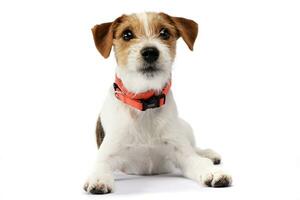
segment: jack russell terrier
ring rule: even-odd
[[[188,19],[170,16],[164,13],[147,12],[138,14],[123,15],[112,22],[95,25],[92,30],[95,46],[104,58],[108,57],[113,46],[117,63],[115,81],[110,89],[97,122],[96,135],[98,148],[97,161],[84,187],[87,192],[94,194],[104,194],[112,192],[114,188],[113,171],[118,170],[127,174],[148,175],[174,172],[176,168],[182,171],[183,176],[212,187],[223,187],[230,186],[232,182],[232,177],[215,165],[220,163],[221,159],[219,154],[209,149],[200,149],[196,147],[192,129],[188,123],[178,117],[176,105],[171,90],[171,76],[172,66],[175,56],[177,39],[181,37],[191,51],[197,36],[198,28],[197,23]]]

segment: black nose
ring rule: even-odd
[[[143,58],[146,62],[151,63],[157,60],[159,56],[159,52],[157,48],[153,47],[145,47],[147,48],[143,48],[141,51],[141,54]]]

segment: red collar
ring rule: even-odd
[[[115,95],[117,99],[118,99],[124,103],[129,105],[139,110],[144,111],[150,108],[157,108],[162,106],[165,104],[166,96],[170,89],[171,85],[171,81],[168,82],[159,95],[156,94],[154,90],[150,90],[145,92],[139,93],[133,93],[127,90],[120,79],[116,76],[115,82],[113,85],[115,91]]]

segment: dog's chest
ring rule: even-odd
[[[168,139],[164,132],[164,128],[165,122],[158,110],[154,110],[151,112],[144,113],[133,120],[128,124],[128,128],[125,139],[122,144],[122,147],[119,152],[120,157],[123,161],[123,167],[122,171],[127,173],[146,174],[150,174],[157,173],[163,171],[162,167],[164,167],[161,161],[165,162],[168,158],[170,149],[170,145],[167,143]]]
[[[139,113],[139,115],[133,117],[128,124],[128,135],[131,140],[130,142],[132,142],[138,145],[138,144],[142,144],[155,145],[159,144],[164,136],[164,128],[166,124],[167,123],[165,118],[164,117],[164,113],[160,110],[162,109],[154,109],[141,113]]]

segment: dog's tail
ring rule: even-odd
[[[99,115],[96,125],[96,139],[98,150],[100,147],[100,146],[102,143],[105,136],[105,134],[101,121],[100,117]]]

